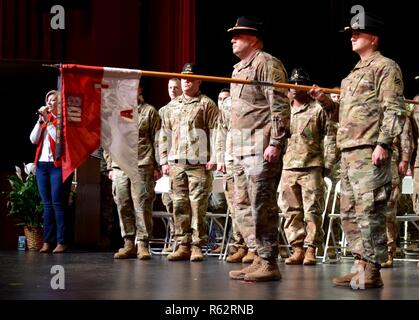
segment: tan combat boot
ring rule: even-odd
[[[237,263],[242,262],[243,257],[245,257],[247,253],[247,248],[243,247],[239,247],[237,251],[233,254],[229,255],[226,259],[227,262],[232,263]]]
[[[238,251],[238,247],[234,245],[230,246],[230,247],[228,251],[228,254],[231,255],[232,255]]]
[[[257,256],[255,256],[255,258],[252,264],[242,269],[238,270],[234,270],[229,272],[229,277],[234,280],[244,280],[244,278],[247,273],[251,273],[255,271],[261,267],[261,258]]]
[[[305,256],[303,261],[303,265],[315,265],[316,263],[316,248],[311,246],[308,246],[306,253],[305,251]]]
[[[173,252],[173,246],[169,245],[169,246],[163,249],[162,252],[165,253],[169,253]]]
[[[256,254],[254,250],[248,250],[247,255],[242,258],[242,262],[245,263],[253,263],[254,259],[254,258]]]
[[[364,279],[365,288],[379,288],[383,286],[383,283],[380,272],[381,267],[380,264],[375,264],[371,262],[367,261],[365,268],[365,281]]]
[[[285,259],[289,257],[289,255],[288,250],[284,247],[280,247],[279,250],[279,256],[283,259]]]
[[[149,250],[148,242],[146,241],[140,241],[138,245],[137,254],[138,259],[143,260],[147,260],[151,259],[151,256]]]
[[[328,258],[331,259],[337,259],[337,255],[336,250],[335,248],[329,248],[329,249],[327,253]]]
[[[303,264],[304,259],[305,255],[304,249],[301,247],[293,247],[293,253],[290,257],[285,260],[285,264],[294,265],[298,265]]]
[[[388,260],[380,265],[382,266],[380,267],[385,268],[392,268],[393,266],[393,260],[395,255],[394,255],[393,251],[389,251],[388,254]]]
[[[363,272],[365,268],[366,262],[362,260],[358,259],[354,260],[354,265],[351,270],[351,273],[342,276],[336,277],[332,280],[335,286],[346,287],[350,287],[350,285],[352,278],[362,271]]]
[[[189,244],[181,244],[175,252],[168,255],[167,258],[170,261],[174,261],[189,260],[191,256],[191,252]]]
[[[190,261],[193,262],[198,262],[203,261],[204,258],[203,255],[201,248],[199,246],[193,245],[192,248],[192,252],[190,256]]]
[[[221,246],[217,245],[215,245],[211,251],[212,254],[220,254],[221,252]]]
[[[248,281],[258,282],[267,281],[277,281],[281,279],[281,276],[276,259],[265,259],[261,258],[260,267],[255,271],[250,273],[246,273],[243,280]]]
[[[124,247],[119,249],[119,251],[114,254],[114,258],[116,259],[120,259],[135,258],[137,257],[136,249],[134,239],[130,238],[124,238]]]

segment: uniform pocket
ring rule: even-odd
[[[196,105],[198,106],[195,106],[190,115],[188,121],[190,124],[194,124],[193,127],[195,127],[202,128],[204,124],[204,109],[202,106]]]
[[[249,102],[252,104],[254,103],[257,97],[257,86],[255,85],[249,85],[241,84],[239,90],[239,96],[240,98]],[[251,81],[255,79],[256,73],[254,70],[246,70],[246,72],[242,74],[243,78],[243,79]]]
[[[391,193],[391,184],[386,184],[374,190],[374,201],[375,203],[386,202],[388,201],[390,193]]]

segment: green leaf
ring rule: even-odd
[[[40,227],[42,226],[42,219],[43,207],[37,186],[35,175],[29,170],[26,179],[23,179],[22,174],[22,170],[18,167],[16,167],[16,174],[9,177],[11,189],[2,193],[7,195],[7,206],[9,209],[8,215],[13,217],[18,225],[22,225]]]

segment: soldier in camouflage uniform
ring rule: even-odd
[[[414,184],[413,203],[414,209],[417,215],[419,215],[419,153],[416,148],[416,156],[413,167],[414,167]],[[419,127],[419,105],[415,104],[411,104],[412,114],[412,124],[415,134],[415,139],[417,139],[415,142],[415,147],[417,148],[419,141],[418,129]],[[415,101],[419,101],[419,95],[416,95],[414,98]]]
[[[232,147],[234,159],[234,207],[240,231],[248,245],[254,243],[257,250],[257,255],[251,265],[243,269],[230,272],[230,279],[252,281],[270,281],[279,280],[281,276],[277,263],[278,255],[278,229],[279,223],[278,208],[275,197],[282,164],[281,152],[285,143],[289,127],[290,108],[286,90],[260,85],[231,84],[232,107],[231,112],[231,123]],[[233,78],[243,79],[266,82],[287,82],[286,70],[280,60],[263,51],[263,43],[261,38],[262,22],[248,17],[240,17],[234,27],[229,29],[233,52],[241,61],[234,66]]]
[[[227,262],[234,263],[239,262],[252,263],[254,259],[254,254],[256,249],[254,240],[250,245],[250,247],[253,243],[253,248],[247,249],[249,248],[245,243],[243,236],[241,234],[234,208],[234,160],[232,153],[231,121],[231,102],[230,91],[228,88],[228,97],[221,102],[219,101],[220,114],[218,127],[216,147],[217,159],[217,170],[224,173],[225,193],[232,222],[232,237],[234,242],[232,246],[231,254],[226,259]],[[252,224],[246,227],[250,230],[254,228],[252,219],[248,219],[244,222]],[[253,240],[256,237],[252,236]]]
[[[418,132],[419,124],[419,105],[413,103],[410,108],[412,113],[412,128],[416,153],[416,155],[413,167],[414,167],[413,177],[414,179],[414,183],[413,204],[416,215],[419,215],[419,153],[417,150],[419,143],[419,136]],[[419,101],[419,94],[414,97],[414,101]],[[416,80],[419,80],[419,77],[416,77]],[[417,265],[419,268],[419,263]]]
[[[325,164],[323,154],[324,138],[327,134],[328,122],[326,111],[303,90],[290,89],[291,97],[291,118],[290,131],[291,137],[289,138],[283,161],[283,166],[278,203],[286,217],[284,227],[287,238],[293,249],[293,255],[285,260],[285,264],[296,265],[300,264],[311,265],[316,265],[316,248],[322,245],[324,236],[322,228],[322,214],[324,207],[324,177],[325,167],[330,172],[333,161]],[[293,70],[289,81],[296,84],[307,85],[312,84],[309,76],[303,69],[299,68]],[[302,248],[305,243],[308,247],[306,251]]]
[[[183,94],[170,102],[166,110],[162,125],[160,140],[160,156],[163,174],[169,174],[173,199],[173,210],[175,222],[175,235],[180,244],[177,250],[168,256],[168,260],[173,261],[183,260],[202,261],[203,257],[201,248],[207,241],[207,232],[205,216],[208,204],[208,198],[212,183],[212,175],[210,171],[215,169],[215,159],[210,159],[210,145],[214,139],[218,113],[217,105],[209,98],[201,93],[199,89],[201,80],[191,80],[181,79]],[[189,74],[196,73],[196,65],[187,62],[184,66],[182,73]]]
[[[396,219],[397,213],[397,206],[401,193],[401,186],[403,178],[406,174],[410,163],[413,150],[413,141],[411,121],[409,117],[404,124],[402,133],[393,140],[391,159],[392,181],[391,185],[392,187],[390,198],[387,205],[387,236],[388,256],[388,260],[380,266],[384,268],[389,268],[393,267],[393,259],[396,254],[397,244],[398,227]]]
[[[152,235],[152,213],[155,196],[154,190],[155,182],[159,177],[159,170],[156,160],[158,156],[156,135],[160,129],[161,121],[157,111],[154,107],[144,102],[142,95],[142,88],[140,85],[138,91],[139,96],[138,115],[138,127],[139,131],[138,152],[138,160],[139,182],[133,182],[120,168],[118,164],[111,159],[107,153],[106,154],[109,172],[109,177],[112,181],[114,200],[117,206],[121,230],[121,234],[124,240],[124,247],[120,249],[114,256],[115,259],[133,258],[137,257],[141,260],[147,260],[151,258],[148,246],[148,242]],[[136,251],[135,239],[139,240],[138,249]]]
[[[324,139],[324,158],[326,162],[333,163],[330,173],[326,172],[325,176],[327,176],[332,180],[332,185],[331,194],[333,195],[335,191],[335,187],[337,183],[340,179],[340,161],[341,153],[336,143],[336,137],[339,125],[337,121],[332,120],[332,117],[328,117],[328,123],[327,134]],[[341,229],[339,224],[335,223],[332,227],[332,231],[335,237],[336,238],[340,238]],[[327,254],[330,259],[336,259],[336,248],[329,248]],[[340,103],[340,94],[335,93],[331,93],[330,98],[335,102]],[[323,229],[325,232],[328,228],[328,224],[323,222]],[[329,203],[328,212],[331,210],[333,203],[330,201]],[[336,203],[336,207],[335,210],[339,210],[339,203]],[[340,87],[336,87],[332,88],[340,90]],[[322,255],[325,253],[319,253],[319,251],[317,253],[318,255]],[[325,220],[329,219],[325,215]],[[319,248],[320,250],[325,248]]]
[[[176,78],[171,78],[168,82],[168,93],[171,101],[182,94],[181,84],[180,79]],[[173,202],[171,192],[166,193],[162,193],[162,201],[165,206],[168,213],[173,215]],[[173,219],[169,219],[169,226],[170,230],[171,238],[173,238],[175,233]],[[165,110],[168,108],[168,104],[159,109],[159,114],[162,121],[165,117]],[[164,252],[172,252],[173,250],[172,246],[169,246],[162,251]]]
[[[340,205],[342,226],[348,240],[349,247],[355,259],[353,272],[333,279],[335,286],[352,286],[352,288],[370,288],[383,286],[380,272],[381,264],[387,260],[386,231],[385,227],[387,206],[391,190],[391,145],[395,137],[401,133],[405,118],[405,111],[403,103],[403,84],[401,70],[395,62],[381,55],[377,48],[383,29],[383,22],[377,18],[365,13],[364,26],[355,22],[345,29],[352,32],[352,48],[361,58],[350,74],[342,81],[340,106],[332,101],[317,86],[311,90],[311,95],[329,110],[339,109],[339,127],[337,137],[338,147],[342,150],[341,167],[341,194]],[[353,284],[358,282],[359,286]]]
[[[336,143],[336,137],[339,126],[339,124],[337,121],[333,121],[332,117],[328,117],[328,123],[327,134],[324,140],[324,157],[327,162],[333,164],[330,174],[325,176],[329,176],[335,185],[340,179],[340,159],[341,153]],[[333,102],[340,103],[340,94],[333,94],[329,94]],[[338,86],[333,89],[340,89]]]

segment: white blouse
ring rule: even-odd
[[[48,122],[46,129],[43,134],[43,137],[41,137],[42,127],[38,120],[32,131],[30,135],[30,139],[33,144],[39,144],[42,138],[43,141],[41,153],[38,161],[45,162],[53,162],[54,160],[51,150],[50,142],[48,136],[50,136],[56,142],[56,129],[54,125],[50,122]]]

